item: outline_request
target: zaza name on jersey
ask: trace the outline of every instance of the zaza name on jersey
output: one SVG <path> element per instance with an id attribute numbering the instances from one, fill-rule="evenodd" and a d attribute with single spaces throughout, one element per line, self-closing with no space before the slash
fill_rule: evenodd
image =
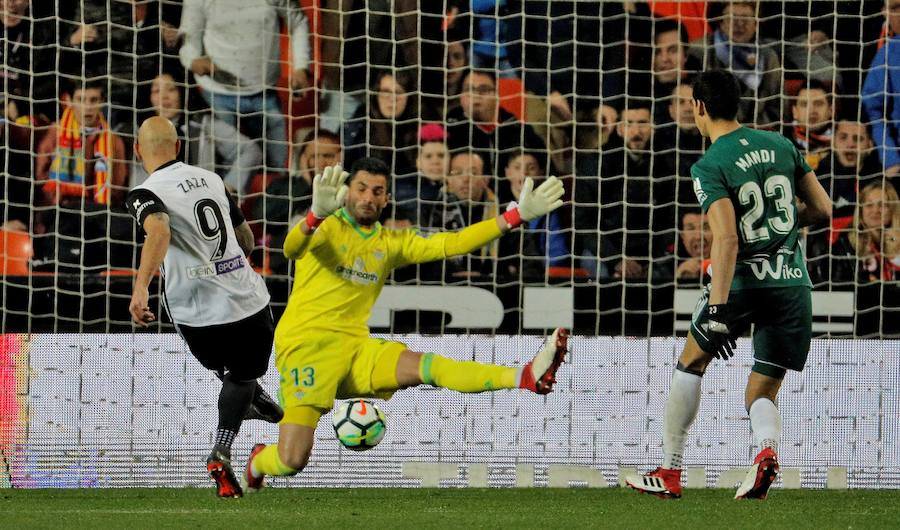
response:
<path id="1" fill-rule="evenodd" d="M 189 177 L 180 182 L 176 184 L 184 193 L 188 193 L 193 190 L 203 188 L 209 188 L 209 187 L 204 177 Z"/>

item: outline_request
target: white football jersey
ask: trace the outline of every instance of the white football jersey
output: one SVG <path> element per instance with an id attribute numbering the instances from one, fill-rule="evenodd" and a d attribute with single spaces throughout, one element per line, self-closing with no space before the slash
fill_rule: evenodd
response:
<path id="1" fill-rule="evenodd" d="M 175 324 L 199 327 L 235 322 L 256 314 L 268 305 L 270 297 L 263 280 L 252 268 L 236 238 L 234 228 L 244 222 L 243 216 L 226 191 L 222 179 L 213 172 L 175 161 L 162 165 L 142 183 L 130 191 L 126 200 L 128 210 L 142 228 L 145 218 L 154 212 L 168 213 L 171 235 L 170 244 L 161 269 L 165 282 L 165 305 Z"/>

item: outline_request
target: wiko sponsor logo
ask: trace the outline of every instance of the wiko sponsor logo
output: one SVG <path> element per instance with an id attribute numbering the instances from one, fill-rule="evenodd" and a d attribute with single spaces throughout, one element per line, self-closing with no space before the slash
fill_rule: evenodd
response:
<path id="1" fill-rule="evenodd" d="M 804 275 L 800 267 L 793 267 L 785 263 L 785 253 L 779 253 L 773 258 L 758 258 L 747 262 L 750 266 L 751 270 L 756 278 L 761 281 L 766 279 L 767 276 L 772 279 L 777 280 L 802 279 Z"/>

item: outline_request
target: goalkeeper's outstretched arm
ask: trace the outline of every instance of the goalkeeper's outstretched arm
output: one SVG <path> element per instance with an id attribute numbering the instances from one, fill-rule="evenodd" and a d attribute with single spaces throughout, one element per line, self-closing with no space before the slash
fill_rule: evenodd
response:
<path id="1" fill-rule="evenodd" d="M 422 263 L 459 255 L 463 255 L 482 247 L 523 223 L 545 216 L 562 205 L 563 185 L 557 177 L 552 176 L 535 189 L 533 179 L 527 178 L 523 186 L 518 205 L 493 219 L 482 221 L 457 232 L 444 232 L 428 238 L 416 237 L 408 239 L 405 249 L 403 263 Z"/>

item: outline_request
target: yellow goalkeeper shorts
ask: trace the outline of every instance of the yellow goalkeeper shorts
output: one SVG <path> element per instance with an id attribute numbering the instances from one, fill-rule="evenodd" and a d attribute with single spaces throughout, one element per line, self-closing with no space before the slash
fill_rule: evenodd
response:
<path id="1" fill-rule="evenodd" d="M 408 348 L 405 344 L 365 336 L 359 337 L 338 333 L 315 332 L 304 334 L 301 340 L 283 343 L 276 341 L 276 365 L 280 375 L 279 401 L 285 410 L 285 421 L 292 423 L 291 418 L 296 417 L 295 407 L 313 407 L 324 413 L 332 408 L 336 398 L 369 397 L 389 399 L 397 388 L 396 369 L 400 354 Z"/>

